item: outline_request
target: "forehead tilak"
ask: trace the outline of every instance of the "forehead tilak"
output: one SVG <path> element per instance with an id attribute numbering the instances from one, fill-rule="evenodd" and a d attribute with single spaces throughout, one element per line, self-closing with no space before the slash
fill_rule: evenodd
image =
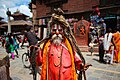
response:
<path id="1" fill-rule="evenodd" d="M 52 29 L 62 29 L 62 26 L 59 24 L 54 24 L 52 27 Z"/>

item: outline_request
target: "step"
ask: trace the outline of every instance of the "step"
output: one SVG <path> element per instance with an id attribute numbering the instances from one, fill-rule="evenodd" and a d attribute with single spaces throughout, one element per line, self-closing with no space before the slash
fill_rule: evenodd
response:
<path id="1" fill-rule="evenodd" d="M 79 47 L 81 52 L 89 52 L 90 47 L 88 46 L 77 46 Z M 94 52 L 98 52 L 99 50 L 99 48 L 97 47 L 95 47 L 93 48 Z"/>

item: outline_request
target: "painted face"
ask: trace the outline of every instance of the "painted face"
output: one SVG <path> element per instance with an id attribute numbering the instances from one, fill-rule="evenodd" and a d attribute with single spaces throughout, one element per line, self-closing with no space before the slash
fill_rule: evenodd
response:
<path id="1" fill-rule="evenodd" d="M 52 42 L 56 45 L 60 45 L 63 40 L 63 35 L 62 37 L 63 29 L 60 25 L 54 24 L 52 27 L 51 31 L 52 33 Z"/>
<path id="2" fill-rule="evenodd" d="M 61 34 L 63 33 L 63 27 L 62 29 L 61 25 L 53 24 L 55 25 L 53 25 L 51 30 L 52 34 L 58 34 L 56 35 Z"/>

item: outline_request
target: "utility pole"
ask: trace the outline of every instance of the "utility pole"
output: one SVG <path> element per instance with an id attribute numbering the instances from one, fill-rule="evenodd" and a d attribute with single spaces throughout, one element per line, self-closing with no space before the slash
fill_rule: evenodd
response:
<path id="1" fill-rule="evenodd" d="M 9 8 L 7 8 L 7 12 L 6 13 L 8 17 L 8 33 L 11 33 L 11 28 L 10 21 L 11 11 L 10 13 Z"/>

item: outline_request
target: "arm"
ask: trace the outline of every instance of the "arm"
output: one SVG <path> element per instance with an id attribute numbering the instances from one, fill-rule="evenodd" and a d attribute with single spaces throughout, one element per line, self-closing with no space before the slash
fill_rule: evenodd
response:
<path id="1" fill-rule="evenodd" d="M 36 38 L 39 42 L 40 40 L 40 39 L 36 34 Z"/>
<path id="2" fill-rule="evenodd" d="M 114 36 L 112 36 L 112 40 L 111 41 L 114 47 L 115 50 L 116 48 L 116 46 L 114 42 Z"/>
<path id="3" fill-rule="evenodd" d="M 24 35 L 21 46 L 22 47 L 25 42 L 25 38 L 27 37 L 27 33 L 24 33 Z"/>
<path id="4" fill-rule="evenodd" d="M 24 36 L 21 46 L 22 48 L 25 41 L 25 36 Z"/>
<path id="5" fill-rule="evenodd" d="M 86 64 L 84 65 L 82 60 L 80 59 L 78 54 L 76 52 L 75 57 L 75 62 L 77 70 L 83 70 L 81 69 L 87 70 L 88 67 L 92 65 L 90 64 Z M 81 66 L 80 67 L 80 65 L 81 65 Z"/>
<path id="6" fill-rule="evenodd" d="M 81 65 L 82 64 L 82 60 L 80 59 L 78 54 L 76 52 L 75 57 L 75 62 L 77 70 L 80 70 L 81 68 L 80 64 Z"/>
<path id="7" fill-rule="evenodd" d="M 82 73 L 84 77 L 84 80 L 86 80 L 86 76 L 85 71 L 90 67 L 88 66 L 93 66 L 90 64 L 83 64 L 83 61 L 80 59 L 78 54 L 76 52 L 75 57 L 75 59 L 76 67 L 78 71 L 77 70 L 78 76 L 78 80 L 82 80 Z"/>
<path id="8" fill-rule="evenodd" d="M 37 51 L 36 64 L 37 66 L 41 66 L 42 64 L 42 49 L 40 49 Z"/>

